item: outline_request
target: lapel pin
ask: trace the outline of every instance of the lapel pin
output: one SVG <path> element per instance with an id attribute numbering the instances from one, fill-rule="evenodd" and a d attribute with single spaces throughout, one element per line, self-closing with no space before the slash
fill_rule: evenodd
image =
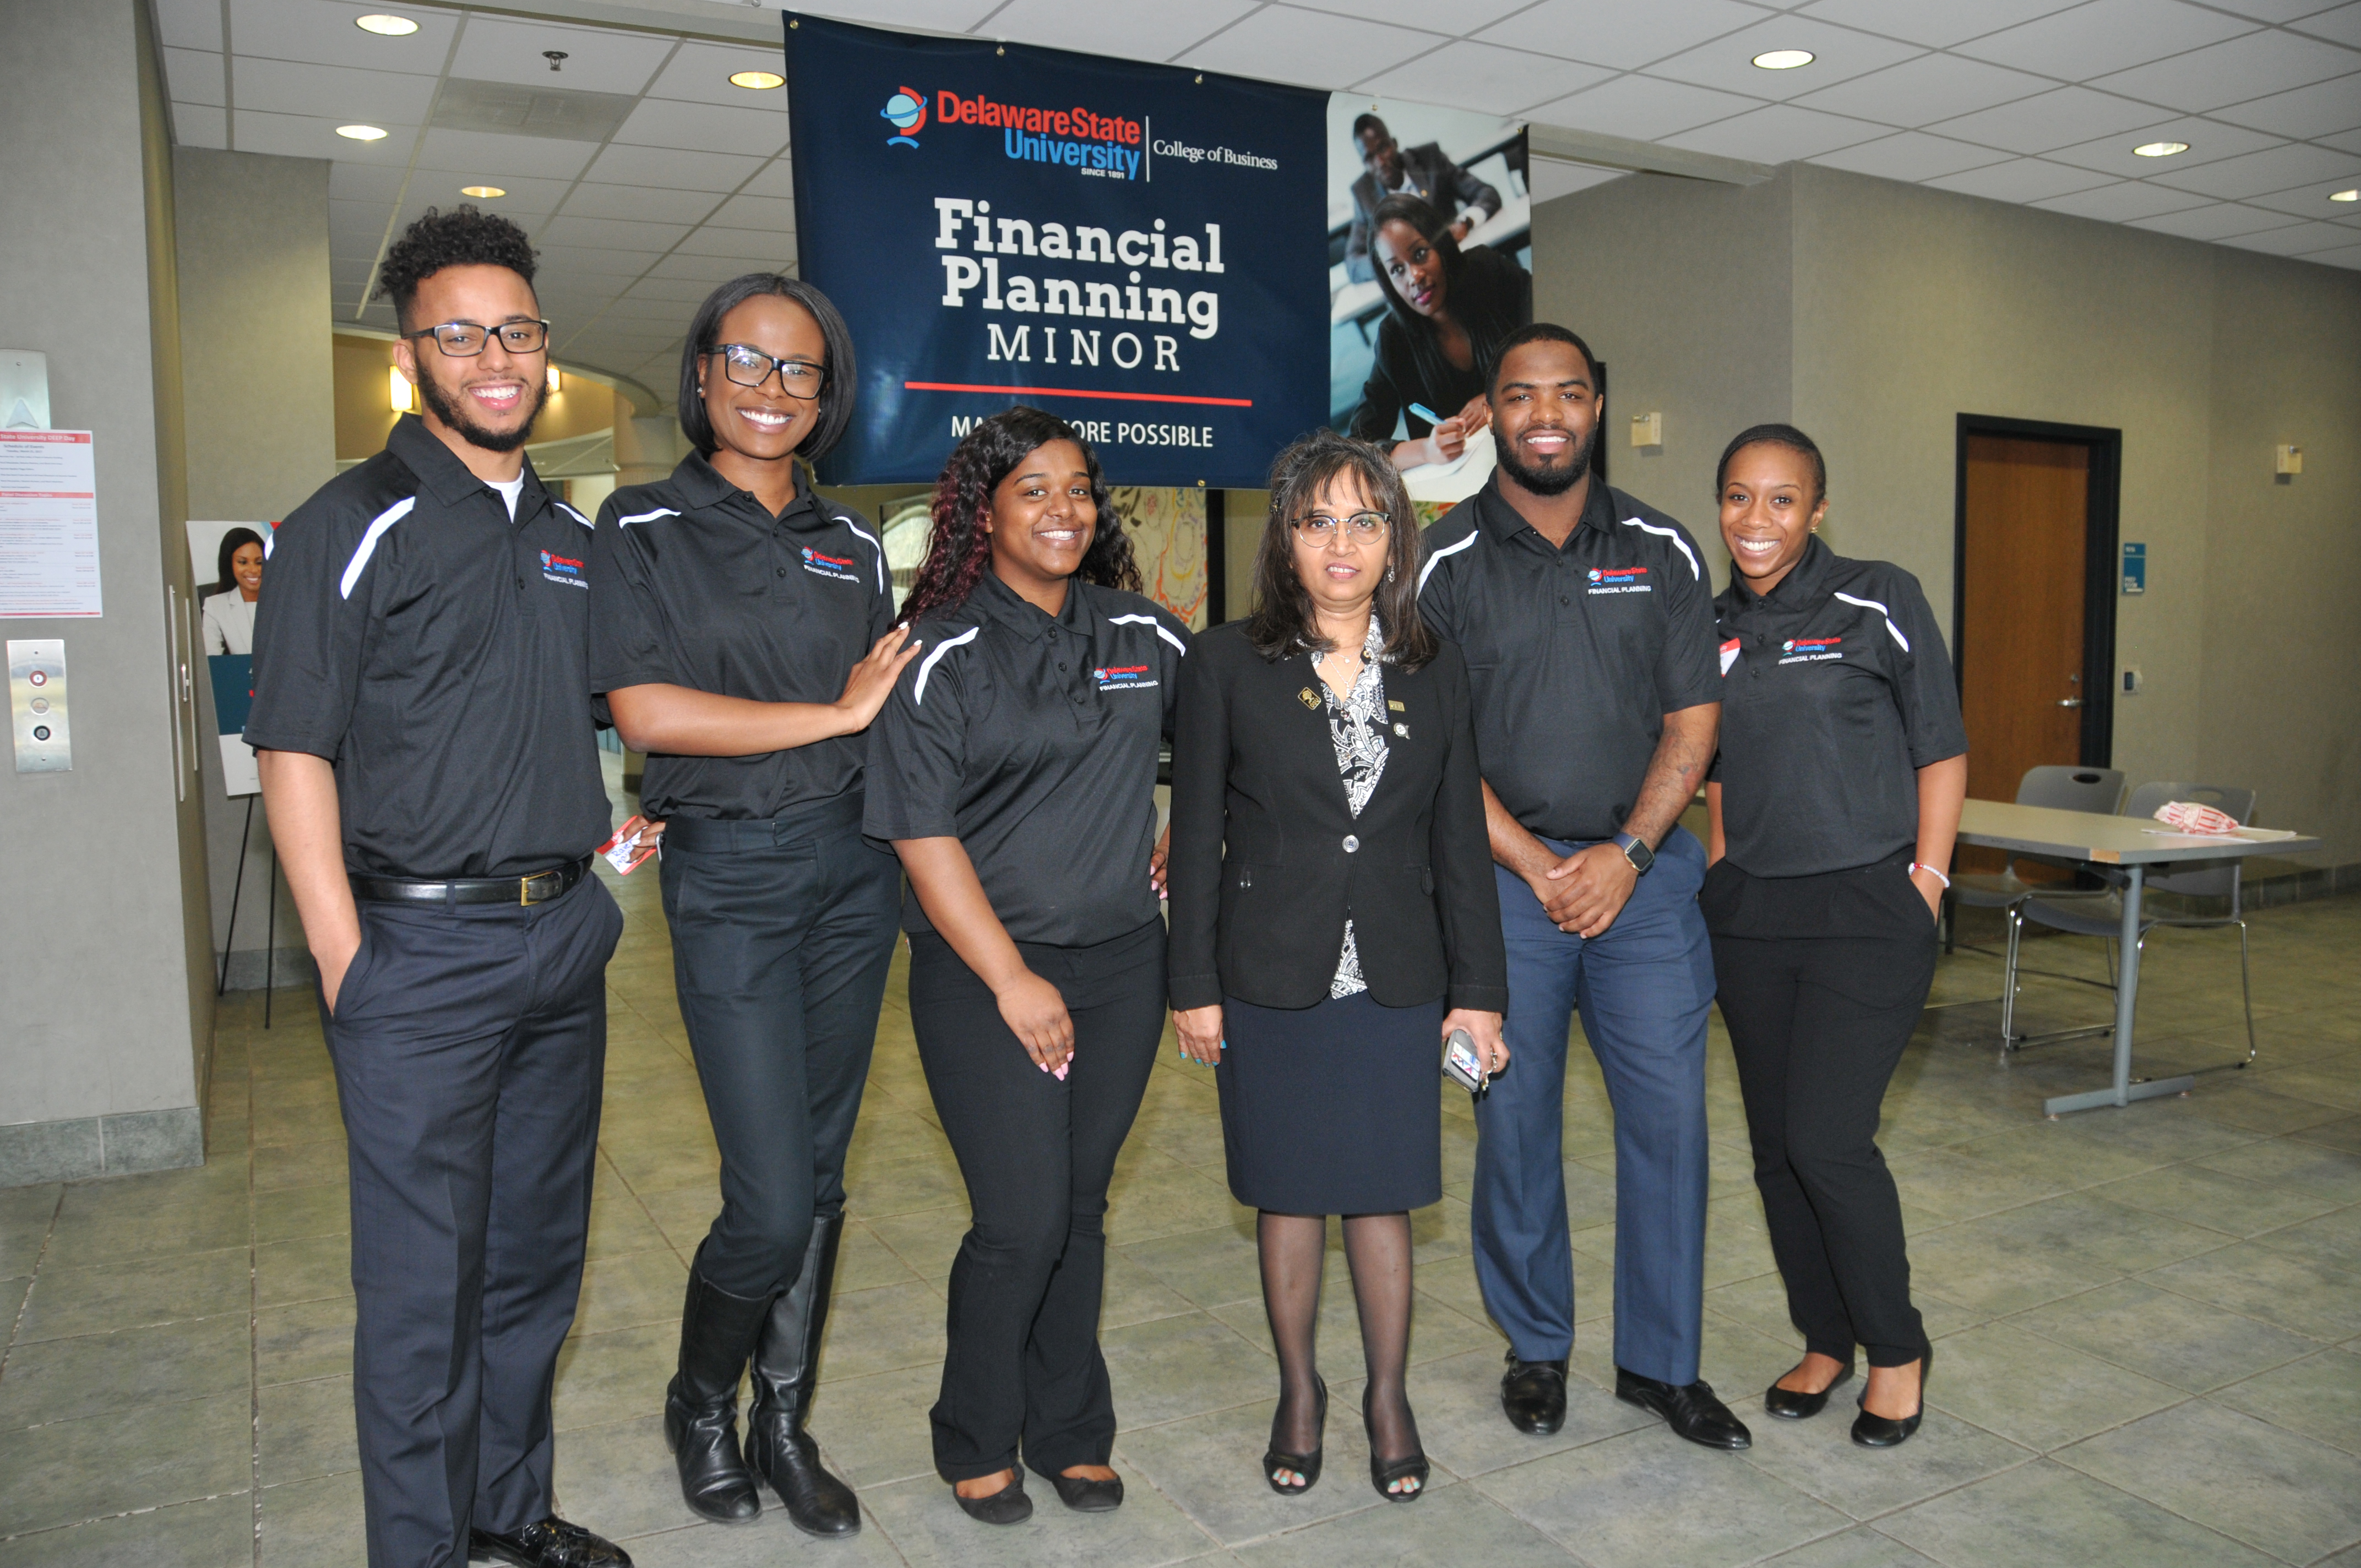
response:
<path id="1" fill-rule="evenodd" d="M 1319 699 L 1308 685 L 1299 692 L 1299 698 L 1307 708 L 1315 710 L 1320 707 Z"/>
<path id="2" fill-rule="evenodd" d="M 1406 723 L 1397 722 L 1392 726 L 1394 733 L 1397 737 L 1407 740 L 1411 735 Z"/>
<path id="3" fill-rule="evenodd" d="M 1406 712 L 1405 704 L 1401 701 L 1393 699 L 1388 699 L 1387 706 L 1389 709 L 1397 712 Z"/>

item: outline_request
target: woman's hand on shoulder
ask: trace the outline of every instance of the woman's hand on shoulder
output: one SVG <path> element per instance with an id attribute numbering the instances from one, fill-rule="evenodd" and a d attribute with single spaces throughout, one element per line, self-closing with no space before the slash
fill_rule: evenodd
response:
<path id="1" fill-rule="evenodd" d="M 924 646 L 906 628 L 898 625 L 879 640 L 850 674 L 842 694 L 835 705 L 847 722 L 846 733 L 858 733 L 874 721 L 903 670 Z"/>
<path id="2" fill-rule="evenodd" d="M 1174 1010 L 1173 1018 L 1180 1053 L 1189 1058 L 1209 1066 L 1219 1065 L 1224 1047 L 1224 1021 L 1222 1005 L 1216 1004 L 1199 1008 Z"/>
<path id="3" fill-rule="evenodd" d="M 1441 1039 L 1447 1040 L 1455 1030 L 1466 1028 L 1473 1040 L 1477 1053 L 1489 1073 L 1498 1074 L 1508 1066 L 1510 1055 L 1501 1036 L 1502 1014 L 1454 1008 L 1447 1014 L 1441 1025 Z"/>

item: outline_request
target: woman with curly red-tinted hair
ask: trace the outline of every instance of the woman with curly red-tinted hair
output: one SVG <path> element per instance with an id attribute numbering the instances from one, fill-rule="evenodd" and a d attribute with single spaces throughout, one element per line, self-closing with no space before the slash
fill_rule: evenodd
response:
<path id="1" fill-rule="evenodd" d="M 1116 1424 L 1098 1334 L 1107 1184 L 1144 1091 L 1163 1025 L 1165 944 L 1153 786 L 1190 636 L 1181 622 L 1137 592 L 1140 579 L 1095 457 L 1071 425 L 1021 406 L 983 422 L 956 447 L 938 486 L 929 550 L 904 614 L 925 651 L 903 674 L 870 733 L 863 833 L 893 843 L 909 879 L 902 922 L 910 934 L 909 1015 L 934 1102 L 968 1187 L 973 1217 L 950 1273 L 947 1357 L 932 1420 L 937 1468 L 968 1514 L 1008 1525 L 1030 1516 L 1019 1460 L 1080 1511 L 1117 1508 L 1124 1484 L 1107 1464 Z"/>

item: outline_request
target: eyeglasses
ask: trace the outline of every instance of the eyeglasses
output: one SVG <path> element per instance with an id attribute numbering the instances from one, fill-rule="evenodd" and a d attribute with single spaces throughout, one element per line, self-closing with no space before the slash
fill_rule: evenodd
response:
<path id="1" fill-rule="evenodd" d="M 826 367 L 799 359 L 776 358 L 747 345 L 721 345 L 709 352 L 723 357 L 725 373 L 731 382 L 750 388 L 761 388 L 776 369 L 783 390 L 791 397 L 808 401 L 820 394 L 826 377 Z"/>
<path id="2" fill-rule="evenodd" d="M 1364 510 L 1342 519 L 1315 513 L 1298 520 L 1293 526 L 1303 535 L 1317 543 L 1324 543 L 1337 537 L 1341 530 L 1344 535 L 1356 543 L 1375 540 L 1386 532 L 1389 524 L 1389 515 L 1381 511 Z"/>
<path id="3" fill-rule="evenodd" d="M 441 352 L 447 356 L 468 357 L 481 356 L 494 333 L 510 354 L 525 355 L 541 352 L 546 345 L 550 323 L 545 321 L 511 321 L 492 328 L 467 322 L 452 322 L 404 334 L 410 338 L 433 337 Z"/>

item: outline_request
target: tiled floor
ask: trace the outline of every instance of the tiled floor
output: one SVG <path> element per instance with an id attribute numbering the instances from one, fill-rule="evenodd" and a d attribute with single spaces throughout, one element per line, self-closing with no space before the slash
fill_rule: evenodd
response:
<path id="1" fill-rule="evenodd" d="M 1355 1409 L 1357 1339 L 1339 1256 L 1323 1311 L 1325 1365 L 1335 1391 L 1326 1478 L 1308 1497 L 1278 1499 L 1257 1479 L 1275 1384 L 1255 1278 L 1250 1215 L 1227 1198 L 1211 1083 L 1167 1050 L 1114 1190 L 1105 1321 L 1130 1500 L 1114 1516 L 1071 1515 L 1040 1486 L 1029 1525 L 996 1531 L 966 1520 L 929 1469 L 926 1417 L 941 1352 L 944 1278 L 965 1219 L 961 1187 L 916 1064 L 896 970 L 849 1177 L 853 1209 L 813 1428 L 867 1506 L 867 1529 L 850 1544 L 807 1541 L 774 1508 L 750 1527 L 698 1526 L 678 1500 L 658 1420 L 688 1256 L 713 1212 L 716 1160 L 677 1015 L 654 876 L 616 884 L 631 919 L 615 963 L 606 1117 L 586 1290 L 555 1392 L 562 1509 L 628 1541 L 640 1564 L 1156 1563 L 1805 1564 L 2361 1564 L 2361 902 L 2274 909 L 2255 922 L 2263 1059 L 2253 1071 L 2202 1077 L 2193 1097 L 2045 1122 L 2039 1098 L 2101 1080 L 2104 1042 L 2081 1042 L 1996 1066 L 1992 1004 L 1930 1012 L 1888 1100 L 1884 1142 L 1905 1194 L 1921 1301 L 1938 1343 L 1927 1429 L 1898 1453 L 1852 1449 L 1839 1409 L 1798 1427 L 1762 1418 L 1757 1394 L 1795 1354 L 1751 1183 L 1735 1079 L 1717 1025 L 1710 1083 L 1714 1156 L 1705 1372 L 1753 1422 L 1757 1446 L 1741 1457 L 1691 1448 L 1609 1396 L 1613 1170 L 1609 1113 L 1586 1050 L 1569 1079 L 1566 1151 L 1582 1323 L 1569 1420 L 1553 1440 L 1517 1436 L 1497 1412 L 1500 1340 L 1485 1320 L 1466 1257 L 1466 1184 L 1475 1142 L 1464 1096 L 1444 1092 L 1448 1197 L 1417 1216 L 1419 1305 L 1411 1388 L 1436 1472 L 1431 1497 L 1403 1508 L 1371 1492 Z M 0 1564 L 346 1566 L 362 1561 L 350 1398 L 344 1158 L 332 1080 L 307 996 L 282 991 L 269 1032 L 250 994 L 223 1008 L 208 1166 L 188 1172 L 0 1192 L 6 1355 L 0 1366 Z M 2168 934 L 2153 944 L 2144 1002 L 2144 1066 L 2225 1060 L 2237 1047 L 2235 952 L 2218 936 Z M 2102 1015 L 2098 992 L 2034 981 L 2026 1000 L 2034 1028 Z M 1963 953 L 1945 964 L 1938 1001 L 1994 994 L 1997 965 Z M 2096 945 L 2050 941 L 2040 958 L 2094 970 Z"/>

